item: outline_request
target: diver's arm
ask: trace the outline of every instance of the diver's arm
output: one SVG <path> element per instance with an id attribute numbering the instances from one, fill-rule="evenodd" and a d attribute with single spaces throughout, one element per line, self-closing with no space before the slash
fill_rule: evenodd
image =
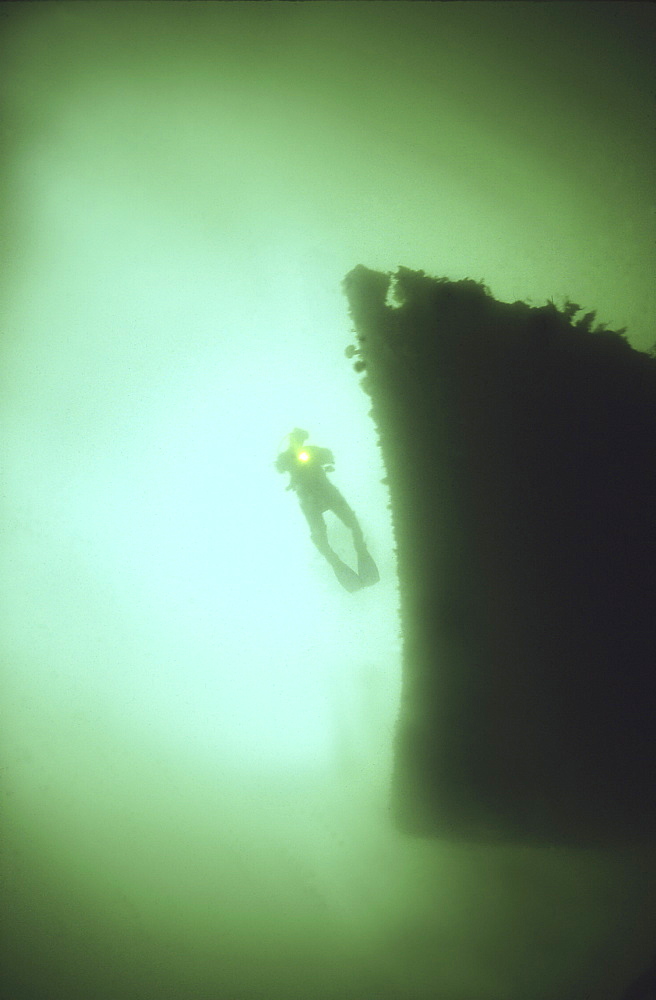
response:
<path id="1" fill-rule="evenodd" d="M 289 472 L 290 474 L 290 479 L 289 483 L 286 487 L 286 491 L 293 490 L 295 489 L 292 479 L 292 467 L 289 452 L 281 453 L 273 464 L 276 470 L 280 473 Z"/>

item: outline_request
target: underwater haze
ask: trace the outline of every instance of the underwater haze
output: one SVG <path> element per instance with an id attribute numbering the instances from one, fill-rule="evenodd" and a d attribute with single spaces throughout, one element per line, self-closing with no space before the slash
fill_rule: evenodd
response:
<path id="1" fill-rule="evenodd" d="M 392 827 L 388 797 L 401 684 L 399 589 L 389 499 L 370 403 L 344 354 L 353 334 L 340 282 L 358 262 L 387 272 L 400 265 L 484 281 L 500 300 L 577 300 L 646 351 L 654 331 L 653 67 L 654 15 L 649 4 L 402 3 L 36 2 L 0 6 L 0 80 L 3 110 L 0 186 L 0 446 L 2 450 L 1 734 L 3 1000 L 261 1000 L 613 1000 L 646 963 L 649 858 L 599 852 L 471 845 L 403 837 Z M 379 584 L 348 593 L 313 544 L 295 495 L 273 465 L 295 425 L 336 456 L 331 479 L 354 509 L 380 573 Z M 328 512 L 329 537 L 345 560 L 354 559 L 348 531 Z"/>

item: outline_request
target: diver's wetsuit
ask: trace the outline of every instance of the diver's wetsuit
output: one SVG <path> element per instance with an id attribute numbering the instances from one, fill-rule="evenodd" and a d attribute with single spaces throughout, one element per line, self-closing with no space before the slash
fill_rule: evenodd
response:
<path id="1" fill-rule="evenodd" d="M 291 447 L 278 456 L 275 465 L 278 472 L 290 472 L 290 488 L 297 492 L 301 508 L 309 524 L 312 540 L 321 553 L 331 561 L 335 555 L 328 542 L 326 525 L 322 515 L 326 510 L 331 510 L 352 531 L 356 553 L 364 549 L 363 535 L 355 514 L 339 491 L 328 479 L 323 467 L 334 462 L 333 454 L 329 449 L 313 446 Z M 307 456 L 305 459 L 298 456 Z"/>

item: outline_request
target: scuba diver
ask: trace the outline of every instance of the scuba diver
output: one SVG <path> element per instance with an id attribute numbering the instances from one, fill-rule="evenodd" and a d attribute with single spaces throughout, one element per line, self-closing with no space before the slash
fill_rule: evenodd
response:
<path id="1" fill-rule="evenodd" d="M 288 436 L 290 446 L 280 454 L 274 464 L 277 472 L 290 472 L 290 481 L 287 490 L 296 490 L 301 509 L 309 524 L 312 541 L 332 567 L 340 583 L 351 592 L 379 581 L 379 573 L 374 561 L 367 549 L 360 526 L 354 513 L 340 492 L 327 478 L 326 471 L 333 471 L 334 456 L 329 449 L 304 444 L 309 432 L 296 427 Z M 330 509 L 351 530 L 358 564 L 357 573 L 345 564 L 329 545 L 323 513 Z"/>

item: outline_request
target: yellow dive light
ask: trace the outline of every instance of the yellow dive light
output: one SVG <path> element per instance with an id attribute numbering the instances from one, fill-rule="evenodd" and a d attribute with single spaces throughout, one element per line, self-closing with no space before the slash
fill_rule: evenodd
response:
<path id="1" fill-rule="evenodd" d="M 309 455 L 306 451 L 302 451 L 298 453 L 297 457 L 299 461 L 305 462 L 309 461 Z"/>

